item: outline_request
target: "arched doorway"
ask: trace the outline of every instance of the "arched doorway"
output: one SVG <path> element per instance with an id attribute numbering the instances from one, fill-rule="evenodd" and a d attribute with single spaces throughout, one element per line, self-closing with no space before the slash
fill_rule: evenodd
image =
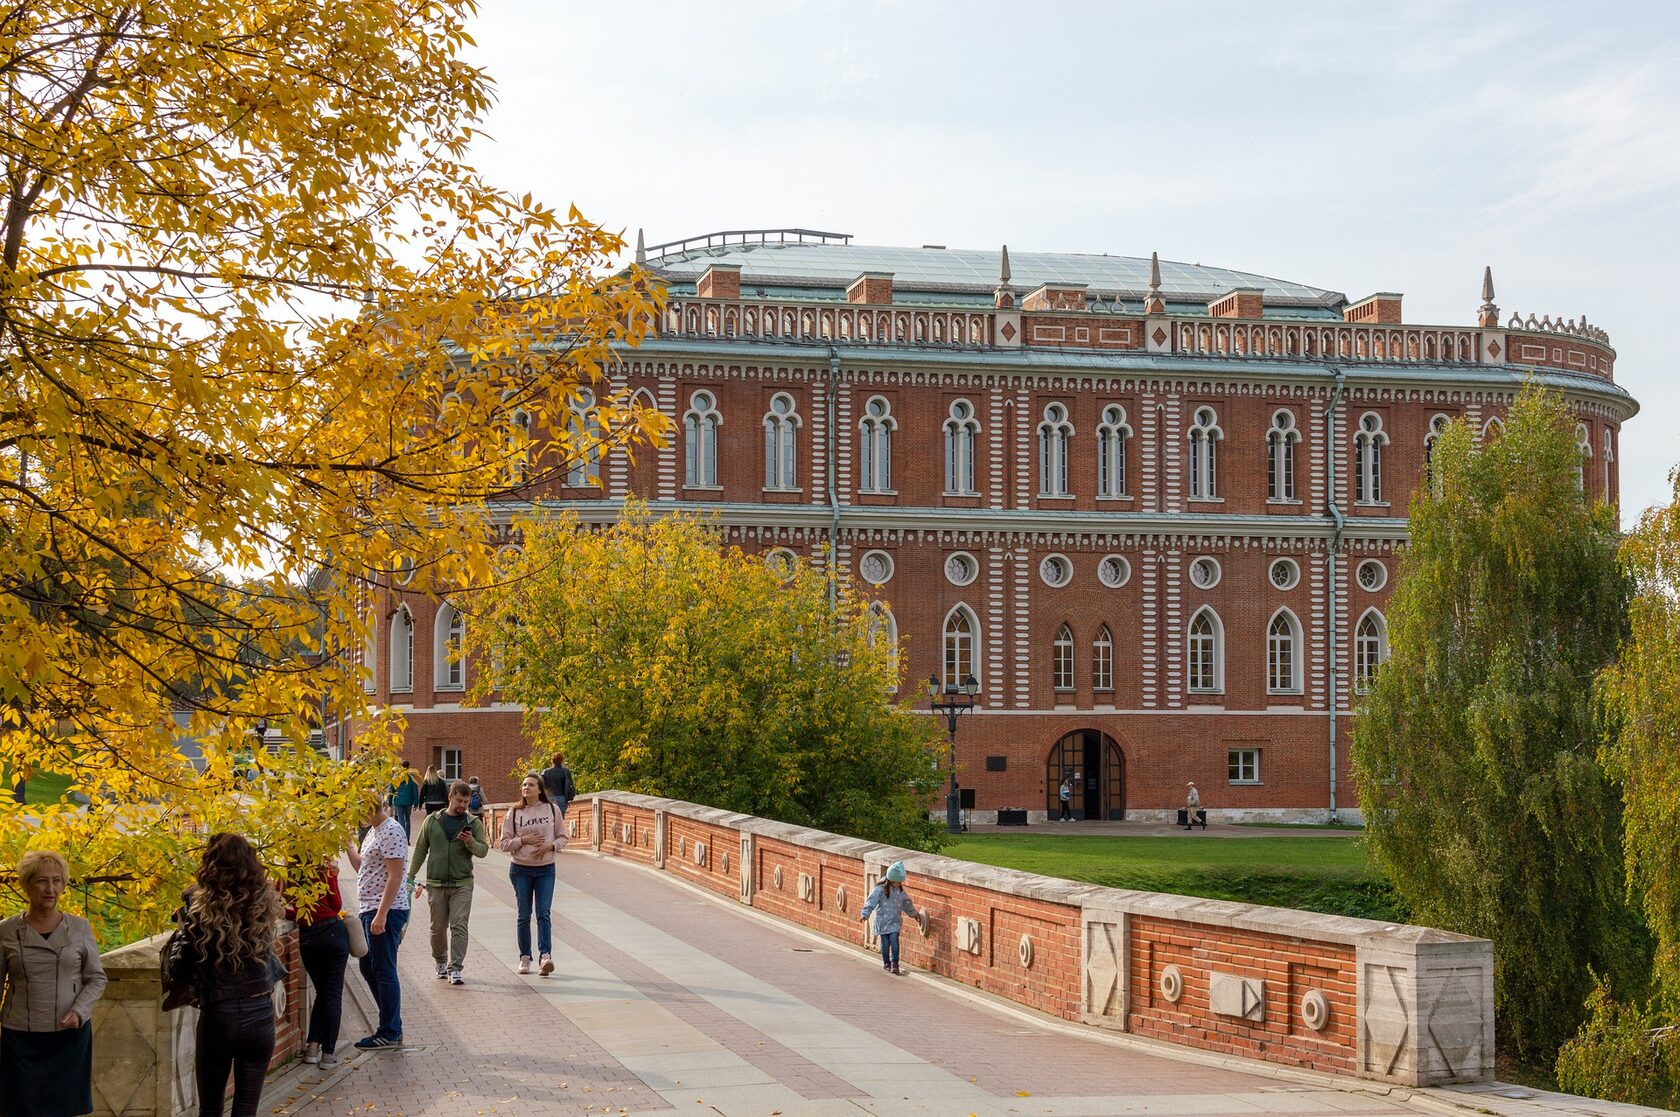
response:
<path id="1" fill-rule="evenodd" d="M 1082 729 L 1068 733 L 1053 745 L 1047 757 L 1046 785 L 1048 817 L 1054 819 L 1059 812 L 1059 789 L 1064 777 L 1073 782 L 1071 806 L 1077 818 L 1117 820 L 1125 818 L 1125 761 L 1123 752 L 1113 738 L 1098 730 Z"/>

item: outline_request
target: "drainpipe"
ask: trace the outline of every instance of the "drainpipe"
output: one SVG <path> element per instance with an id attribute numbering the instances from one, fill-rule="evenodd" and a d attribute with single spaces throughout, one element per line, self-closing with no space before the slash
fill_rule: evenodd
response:
<path id="1" fill-rule="evenodd" d="M 831 611 L 837 605 L 838 554 L 838 537 L 840 526 L 840 508 L 837 486 L 837 438 L 838 428 L 836 412 L 838 383 L 841 362 L 837 349 L 831 346 L 829 350 L 829 374 L 827 382 L 827 405 L 825 410 L 826 430 L 826 466 L 827 492 L 831 515 L 828 595 Z"/>
<path id="2" fill-rule="evenodd" d="M 1337 553 L 1345 525 L 1345 519 L 1339 506 L 1338 483 L 1339 472 L 1338 457 L 1339 440 L 1336 430 L 1336 414 L 1345 390 L 1345 372 L 1337 366 L 1328 366 L 1335 378 L 1335 389 L 1327 411 L 1327 509 L 1332 525 L 1331 541 L 1326 557 L 1328 587 L 1327 640 L 1329 709 L 1329 819 L 1337 822 L 1337 720 L 1338 702 L 1339 636 L 1337 622 Z"/>

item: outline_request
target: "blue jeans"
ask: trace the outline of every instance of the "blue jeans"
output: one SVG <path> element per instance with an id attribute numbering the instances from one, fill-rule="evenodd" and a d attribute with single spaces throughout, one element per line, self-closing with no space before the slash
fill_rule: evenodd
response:
<path id="1" fill-rule="evenodd" d="M 401 991 L 396 965 L 397 951 L 410 914 L 409 910 L 393 908 L 386 913 L 387 928 L 385 934 L 375 935 L 370 928 L 376 912 L 364 911 L 360 916 L 369 946 L 368 953 L 359 960 L 360 972 L 373 994 L 378 1009 L 379 1019 L 376 1036 L 396 1041 L 402 1038 L 403 1030 L 401 1018 Z"/>
<path id="2" fill-rule="evenodd" d="M 510 868 L 510 880 L 515 891 L 517 902 L 517 932 L 518 948 L 522 958 L 532 958 L 530 924 L 534 906 L 537 927 L 538 949 L 539 954 L 552 954 L 551 906 L 555 883 L 555 868 L 552 864 L 543 866 L 528 866 L 513 864 Z"/>
<path id="3" fill-rule="evenodd" d="M 900 932 L 885 932 L 878 935 L 880 949 L 884 965 L 895 966 L 899 964 L 899 954 Z"/>

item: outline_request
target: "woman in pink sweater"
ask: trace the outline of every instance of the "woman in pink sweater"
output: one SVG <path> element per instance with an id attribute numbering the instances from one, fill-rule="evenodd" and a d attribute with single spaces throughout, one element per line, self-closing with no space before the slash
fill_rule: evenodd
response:
<path id="1" fill-rule="evenodd" d="M 532 772 L 521 783 L 521 800 L 505 813 L 497 845 L 511 855 L 510 878 L 517 897 L 517 937 L 521 957 L 517 973 L 530 974 L 532 962 L 530 923 L 535 908 L 541 976 L 548 976 L 553 970 L 551 934 L 551 910 L 555 879 L 555 856 L 567 844 L 562 811 L 549 800 L 541 777 Z"/>

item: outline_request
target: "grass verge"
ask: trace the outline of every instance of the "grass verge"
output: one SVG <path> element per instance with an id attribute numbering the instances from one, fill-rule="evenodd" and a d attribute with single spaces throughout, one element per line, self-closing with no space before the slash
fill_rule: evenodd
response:
<path id="1" fill-rule="evenodd" d="M 967 834 L 940 851 L 951 857 L 1100 885 L 1236 901 L 1388 921 L 1405 921 L 1406 910 L 1390 885 L 1369 862 L 1362 842 L 1288 837 L 1220 838 L 1030 836 Z"/>

